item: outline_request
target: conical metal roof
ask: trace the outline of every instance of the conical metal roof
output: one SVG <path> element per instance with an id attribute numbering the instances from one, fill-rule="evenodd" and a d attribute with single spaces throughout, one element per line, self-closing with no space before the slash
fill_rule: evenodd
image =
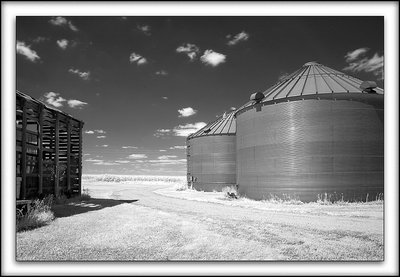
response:
<path id="1" fill-rule="evenodd" d="M 308 95 L 317 95 L 339 93 L 368 93 L 360 87 L 363 81 L 351 76 L 323 65 L 316 62 L 307 62 L 298 70 L 284 78 L 262 93 L 264 94 L 264 98 L 260 102 L 262 103 L 275 100 Z M 377 87 L 372 90 L 378 94 L 382 94 L 384 93 L 383 89 Z M 240 108 L 239 110 L 252 105 L 256 101 L 250 101 Z"/>
<path id="2" fill-rule="evenodd" d="M 208 124 L 204 127 L 196 132 L 188 136 L 187 139 L 191 139 L 197 137 L 205 136 L 228 135 L 235 135 L 236 133 L 236 120 L 234 117 L 235 111 L 231 112 L 223 115 L 216 120 Z"/>

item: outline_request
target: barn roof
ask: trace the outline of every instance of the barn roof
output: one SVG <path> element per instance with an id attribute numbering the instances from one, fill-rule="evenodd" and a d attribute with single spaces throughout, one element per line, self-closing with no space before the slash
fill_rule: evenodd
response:
<path id="1" fill-rule="evenodd" d="M 40 105 L 42 105 L 47 108 L 46 109 L 60 113 L 68 117 L 74 119 L 72 120 L 78 121 L 82 123 L 84 123 L 83 121 L 78 119 L 67 113 L 53 107 L 51 107 L 42 102 L 18 90 L 16 90 L 16 95 L 17 95 L 27 100 L 28 101 L 33 102 Z"/>
<path id="2" fill-rule="evenodd" d="M 367 94 L 368 92 L 365 88 L 365 84 L 373 86 L 373 82 L 364 82 L 361 80 L 346 74 L 323 65 L 316 62 L 307 62 L 300 68 L 291 74 L 281 79 L 274 85 L 263 92 L 264 98 L 260 101 L 261 103 L 298 96 L 315 95 L 342 93 L 362 93 Z M 373 89 L 375 93 L 380 94 L 384 93 L 383 89 L 376 87 Z M 251 100 L 238 110 L 253 105 L 255 101 Z"/>
<path id="3" fill-rule="evenodd" d="M 236 120 L 234 116 L 235 111 L 233 111 L 227 114 L 225 113 L 216 120 L 208 124 L 204 127 L 196 132 L 190 135 L 189 135 L 187 139 L 191 139 L 197 137 L 206 136 L 227 135 L 232 135 L 236 134 Z"/>

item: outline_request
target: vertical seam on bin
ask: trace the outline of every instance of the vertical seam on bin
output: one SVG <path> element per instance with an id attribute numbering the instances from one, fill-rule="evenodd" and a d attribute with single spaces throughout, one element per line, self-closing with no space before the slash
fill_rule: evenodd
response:
<path id="1" fill-rule="evenodd" d="M 318 72 L 322 79 L 330 90 L 332 94 L 333 92 L 334 94 L 334 91 L 325 79 L 322 73 L 320 73 L 322 72 L 318 70 Z"/>
<path id="2" fill-rule="evenodd" d="M 297 79 L 294 83 L 294 84 L 286 95 L 285 97 L 287 98 L 297 84 L 301 78 L 303 75 L 304 77 L 304 75 L 307 70 L 307 68 L 305 69 L 300 73 L 299 74 L 298 76 L 297 74 Z"/>

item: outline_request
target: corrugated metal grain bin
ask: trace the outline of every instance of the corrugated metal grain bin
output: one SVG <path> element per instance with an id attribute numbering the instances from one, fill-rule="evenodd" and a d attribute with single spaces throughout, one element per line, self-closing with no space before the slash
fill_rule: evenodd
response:
<path id="1" fill-rule="evenodd" d="M 236 128 L 236 124 L 234 116 L 234 111 L 219 118 L 215 121 L 210 123 L 200 130 L 187 138 L 187 153 L 188 183 L 192 182 L 194 189 L 202 191 L 221 191 L 223 187 L 232 186 L 236 186 L 236 140 L 235 136 Z"/>
<path id="2" fill-rule="evenodd" d="M 271 197 L 288 198 L 295 198 L 305 202 L 328 198 L 328 200 L 374 200 L 383 194 L 384 180 L 384 100 L 383 91 L 372 82 L 365 82 L 314 62 L 308 62 L 301 68 L 263 93 L 265 98 L 252 100 L 235 113 L 237 125 L 237 181 L 239 194 L 255 199 L 267 199 Z"/>

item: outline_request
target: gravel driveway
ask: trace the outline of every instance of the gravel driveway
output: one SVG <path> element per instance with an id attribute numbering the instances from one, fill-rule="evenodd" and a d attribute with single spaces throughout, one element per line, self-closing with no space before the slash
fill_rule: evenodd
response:
<path id="1" fill-rule="evenodd" d="M 34 230 L 17 234 L 17 260 L 40 260 L 45 261 L 64 260 L 75 261 L 79 260 L 90 261 L 96 260 L 105 261 L 150 260 L 205 261 L 231 261 L 242 260 L 253 261 L 264 260 L 268 261 L 297 260 L 309 261 L 320 260 L 339 260 L 343 261 L 368 260 L 383 260 L 383 205 L 366 206 L 362 216 L 348 216 L 344 213 L 328 213 L 330 207 L 324 207 L 324 213 L 301 213 L 302 206 L 293 205 L 293 209 L 278 209 L 264 210 L 168 197 L 154 192 L 160 189 L 165 189 L 169 185 L 146 185 L 123 183 L 97 183 L 87 186 L 94 200 L 83 203 L 76 203 L 73 207 L 58 207 L 63 215 L 47 226 Z M 346 211 L 352 207 L 343 206 Z M 337 207 L 332 207 L 332 211 L 337 211 Z M 363 209 L 363 205 L 355 207 Z"/>

